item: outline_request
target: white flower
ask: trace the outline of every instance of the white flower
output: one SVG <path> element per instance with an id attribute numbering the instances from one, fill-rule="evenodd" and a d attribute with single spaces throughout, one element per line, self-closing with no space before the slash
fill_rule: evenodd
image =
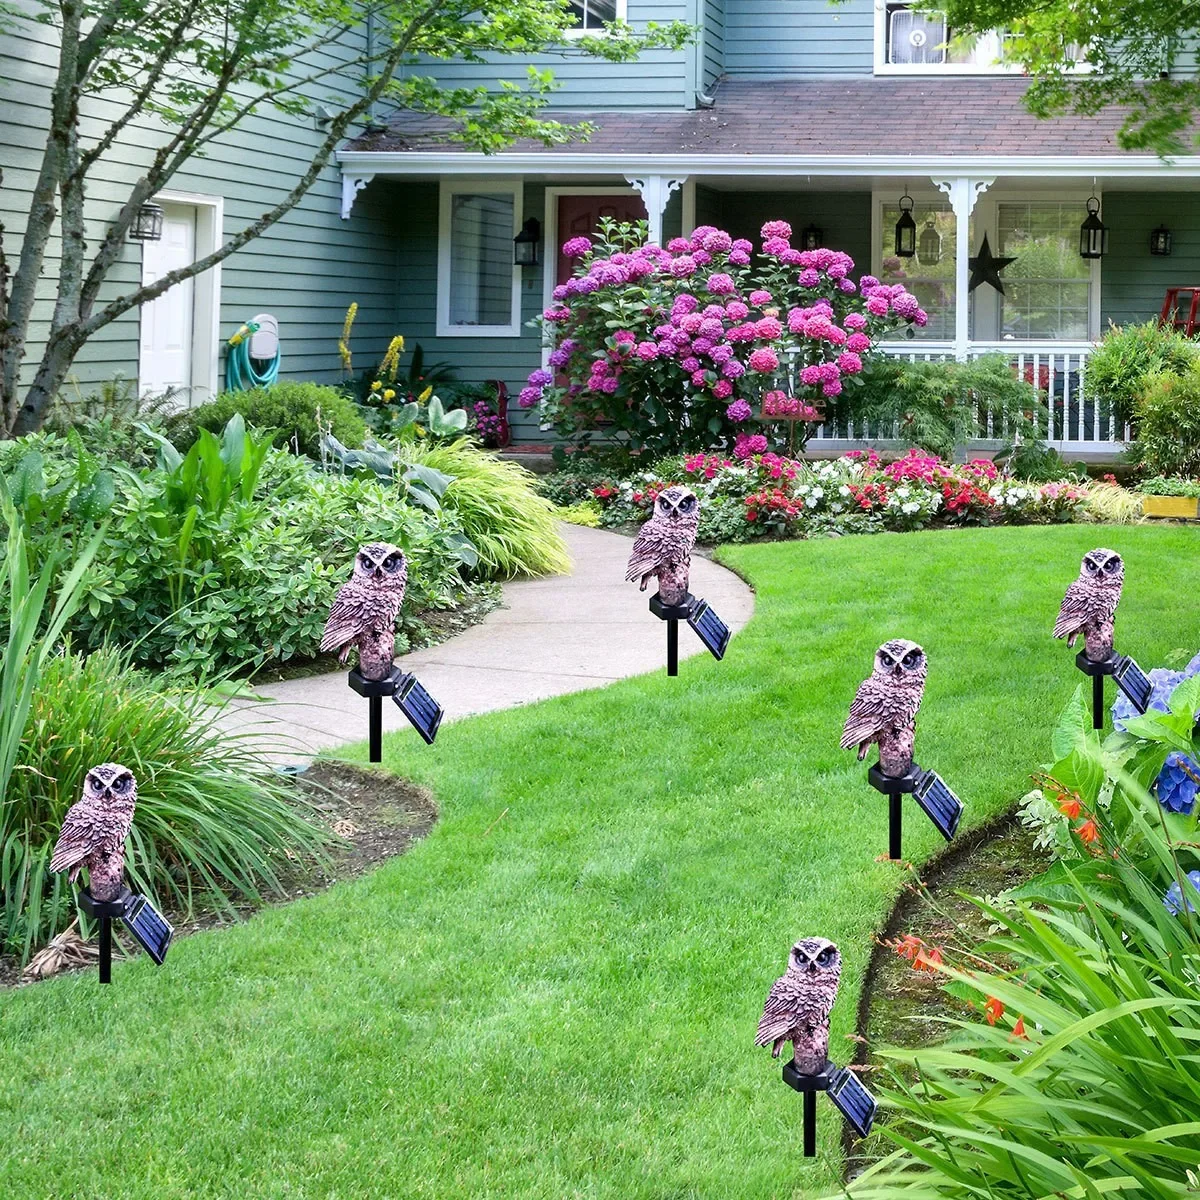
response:
<path id="1" fill-rule="evenodd" d="M 843 497 L 850 497 L 850 489 L 848 485 L 844 484 L 839 487 L 839 494 Z"/>
<path id="2" fill-rule="evenodd" d="M 919 511 L 920 505 L 916 502 L 910 502 L 912 501 L 902 504 L 902 511 L 906 514 L 910 515 Z"/>
<path id="3" fill-rule="evenodd" d="M 819 506 L 819 498 L 814 495 L 806 501 L 805 507 L 811 508 L 815 508 Z"/>
<path id="4" fill-rule="evenodd" d="M 824 492 L 822 488 L 816 487 L 812 489 L 813 498 L 819 499 L 824 496 Z"/>
<path id="5" fill-rule="evenodd" d="M 897 487 L 895 494 L 903 499 L 908 497 L 909 493 L 909 488 L 906 486 Z"/>

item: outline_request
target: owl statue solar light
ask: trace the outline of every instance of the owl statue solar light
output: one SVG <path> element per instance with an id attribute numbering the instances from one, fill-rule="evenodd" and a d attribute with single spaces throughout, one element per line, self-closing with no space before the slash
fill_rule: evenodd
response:
<path id="1" fill-rule="evenodd" d="M 804 1156 L 813 1157 L 816 1152 L 816 1095 L 823 1090 L 862 1137 L 871 1131 L 876 1102 L 852 1073 L 831 1063 L 828 1056 L 830 1016 L 836 999 L 841 970 L 841 958 L 836 944 L 822 937 L 804 937 L 791 946 L 786 971 L 771 985 L 756 1032 L 755 1046 L 771 1046 L 772 1058 L 778 1058 L 785 1043 L 792 1043 L 792 1056 L 783 1065 L 783 1081 L 804 1096 Z"/>
<path id="2" fill-rule="evenodd" d="M 1115 615 L 1121 596 L 1124 578 L 1124 565 L 1120 555 L 1111 549 L 1097 547 L 1083 556 L 1079 576 L 1068 588 L 1062 602 L 1054 628 L 1054 638 L 1066 638 L 1069 647 L 1073 649 L 1080 634 L 1084 636 L 1084 647 L 1076 656 L 1076 666 L 1093 680 L 1093 727 L 1098 730 L 1104 727 L 1104 676 L 1113 675 L 1118 686 L 1140 712 L 1147 711 L 1152 686 L 1140 667 L 1130 657 L 1116 654 L 1113 643 Z"/>
<path id="3" fill-rule="evenodd" d="M 924 770 L 914 761 L 915 720 L 922 701 L 927 673 L 927 660 L 922 646 L 907 639 L 894 639 L 881 645 L 875 655 L 873 672 L 857 689 L 841 738 L 842 749 L 857 748 L 859 761 L 863 761 L 872 742 L 879 747 L 879 761 L 868 770 L 868 782 L 889 799 L 889 860 L 898 861 L 902 858 L 902 796 L 910 793 L 948 842 L 955 836 L 964 805 L 935 772 Z"/>
<path id="4" fill-rule="evenodd" d="M 345 663 L 352 648 L 358 650 L 358 666 L 349 672 L 348 685 L 358 694 L 368 699 L 369 761 L 376 764 L 382 760 L 382 698 L 389 695 L 428 745 L 434 741 L 444 713 L 442 708 L 411 673 L 404 673 L 395 664 L 395 625 L 402 606 L 407 580 L 407 561 L 402 549 L 388 543 L 372 543 L 361 546 L 355 557 L 351 578 L 338 589 L 322 636 L 321 651 L 338 650 L 340 662 Z"/>
<path id="5" fill-rule="evenodd" d="M 680 485 L 673 485 L 662 490 L 655 499 L 652 515 L 642 526 L 635 540 L 625 580 L 639 583 L 639 590 L 645 591 L 650 579 L 657 578 L 658 588 L 649 605 L 651 612 L 667 623 L 667 664 L 669 677 L 678 674 L 678 622 L 685 619 L 716 659 L 722 659 L 731 636 L 730 630 L 705 600 L 695 598 L 689 591 L 691 554 L 697 538 L 700 508 L 698 499 L 690 489 Z"/>
<path id="6" fill-rule="evenodd" d="M 144 896 L 133 894 L 124 882 L 125 844 L 131 830 L 138 796 L 137 780 L 129 769 L 119 763 L 104 763 L 93 767 L 85 774 L 82 797 L 67 811 L 52 855 L 50 869 L 55 872 L 67 871 L 70 883 L 75 884 L 82 869 L 88 869 L 89 887 L 79 889 L 80 908 L 100 923 L 100 983 L 111 982 L 112 919 L 123 920 L 136 939 L 159 965 L 163 962 L 174 929 Z"/>

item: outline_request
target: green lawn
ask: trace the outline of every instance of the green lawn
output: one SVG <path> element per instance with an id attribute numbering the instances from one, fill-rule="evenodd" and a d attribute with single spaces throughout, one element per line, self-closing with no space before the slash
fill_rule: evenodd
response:
<path id="1" fill-rule="evenodd" d="M 918 758 L 957 788 L 974 823 L 1010 806 L 1047 750 L 1050 724 L 1082 678 L 1049 629 L 1083 551 L 1107 543 L 1124 553 L 1128 571 L 1117 644 L 1149 667 L 1200 644 L 1195 569 L 1200 536 L 1191 529 L 1054 527 L 903 535 L 739 547 L 725 557 L 758 588 L 757 614 L 719 665 L 706 656 L 688 661 L 675 681 L 662 674 L 446 727 L 432 750 L 403 735 L 387 743 L 387 765 L 434 788 L 443 817 L 427 841 L 368 877 L 305 902 L 267 912 L 239 928 L 180 941 L 161 971 L 144 961 L 118 968 L 110 990 L 81 975 L 0 996 L 0 1197 L 620 1197 L 768 1197 L 817 1195 L 836 1184 L 842 1167 L 838 1121 L 822 1103 L 819 1158 L 800 1158 L 800 1101 L 752 1038 L 765 994 L 795 936 L 820 932 L 840 942 L 846 962 L 831 1048 L 844 1061 L 869 944 L 901 881 L 897 868 L 874 860 L 886 845 L 886 807 L 838 739 L 847 704 L 881 640 L 901 634 L 924 644 L 932 667 L 918 731 Z M 923 859 L 942 843 L 920 814 L 909 816 L 906 850 Z"/>

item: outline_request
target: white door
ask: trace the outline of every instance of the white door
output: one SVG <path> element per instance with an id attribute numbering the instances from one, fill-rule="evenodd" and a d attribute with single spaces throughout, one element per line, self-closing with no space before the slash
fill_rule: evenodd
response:
<path id="1" fill-rule="evenodd" d="M 161 393 L 169 389 L 190 389 L 192 382 L 192 354 L 194 335 L 194 279 L 186 279 L 141 308 L 141 328 L 139 386 L 142 395 Z M 196 210 L 193 206 L 165 203 L 162 240 L 143 242 L 142 285 L 151 284 L 171 271 L 195 262 L 196 232 Z"/>

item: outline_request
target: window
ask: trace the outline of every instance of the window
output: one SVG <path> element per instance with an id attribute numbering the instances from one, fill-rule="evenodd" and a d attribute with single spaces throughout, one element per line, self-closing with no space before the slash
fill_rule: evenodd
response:
<path id="1" fill-rule="evenodd" d="M 905 3 L 889 3 L 884 6 L 885 26 L 883 31 L 884 61 L 888 66 L 933 67 L 954 66 L 993 67 L 1002 54 L 1002 36 L 996 32 L 970 37 L 955 37 L 942 14 L 918 10 Z"/>
<path id="2" fill-rule="evenodd" d="M 513 240 L 520 226 L 520 184 L 491 181 L 481 185 L 443 184 L 439 227 L 438 336 L 520 336 L 520 271 L 514 264 Z"/>
<path id="3" fill-rule="evenodd" d="M 626 14 L 626 0 L 569 0 L 568 11 L 573 16 L 575 28 L 582 32 L 602 32 L 605 24 L 617 19 L 624 19 Z"/>
<path id="4" fill-rule="evenodd" d="M 1042 202 L 1014 203 L 1001 201 L 997 206 L 998 254 L 1016 258 L 1004 271 L 1005 293 L 1002 299 L 1001 337 L 1064 340 L 1085 340 L 1089 336 L 1092 271 L 1089 263 L 1079 257 L 1080 206 L 1078 202 Z"/>
<path id="5" fill-rule="evenodd" d="M 917 247 L 937 245 L 936 239 L 925 236 L 930 228 L 941 237 L 936 261 L 929 261 L 935 255 L 927 253 L 923 262 L 921 252 L 908 259 L 895 256 L 895 226 L 900 217 L 900 208 L 894 203 L 882 204 L 879 280 L 886 283 L 901 283 L 916 296 L 929 318 L 925 327 L 913 327 L 916 337 L 923 340 L 951 341 L 955 335 L 956 217 L 946 201 L 922 202 L 918 200 L 913 208 L 913 218 L 917 224 Z"/>

